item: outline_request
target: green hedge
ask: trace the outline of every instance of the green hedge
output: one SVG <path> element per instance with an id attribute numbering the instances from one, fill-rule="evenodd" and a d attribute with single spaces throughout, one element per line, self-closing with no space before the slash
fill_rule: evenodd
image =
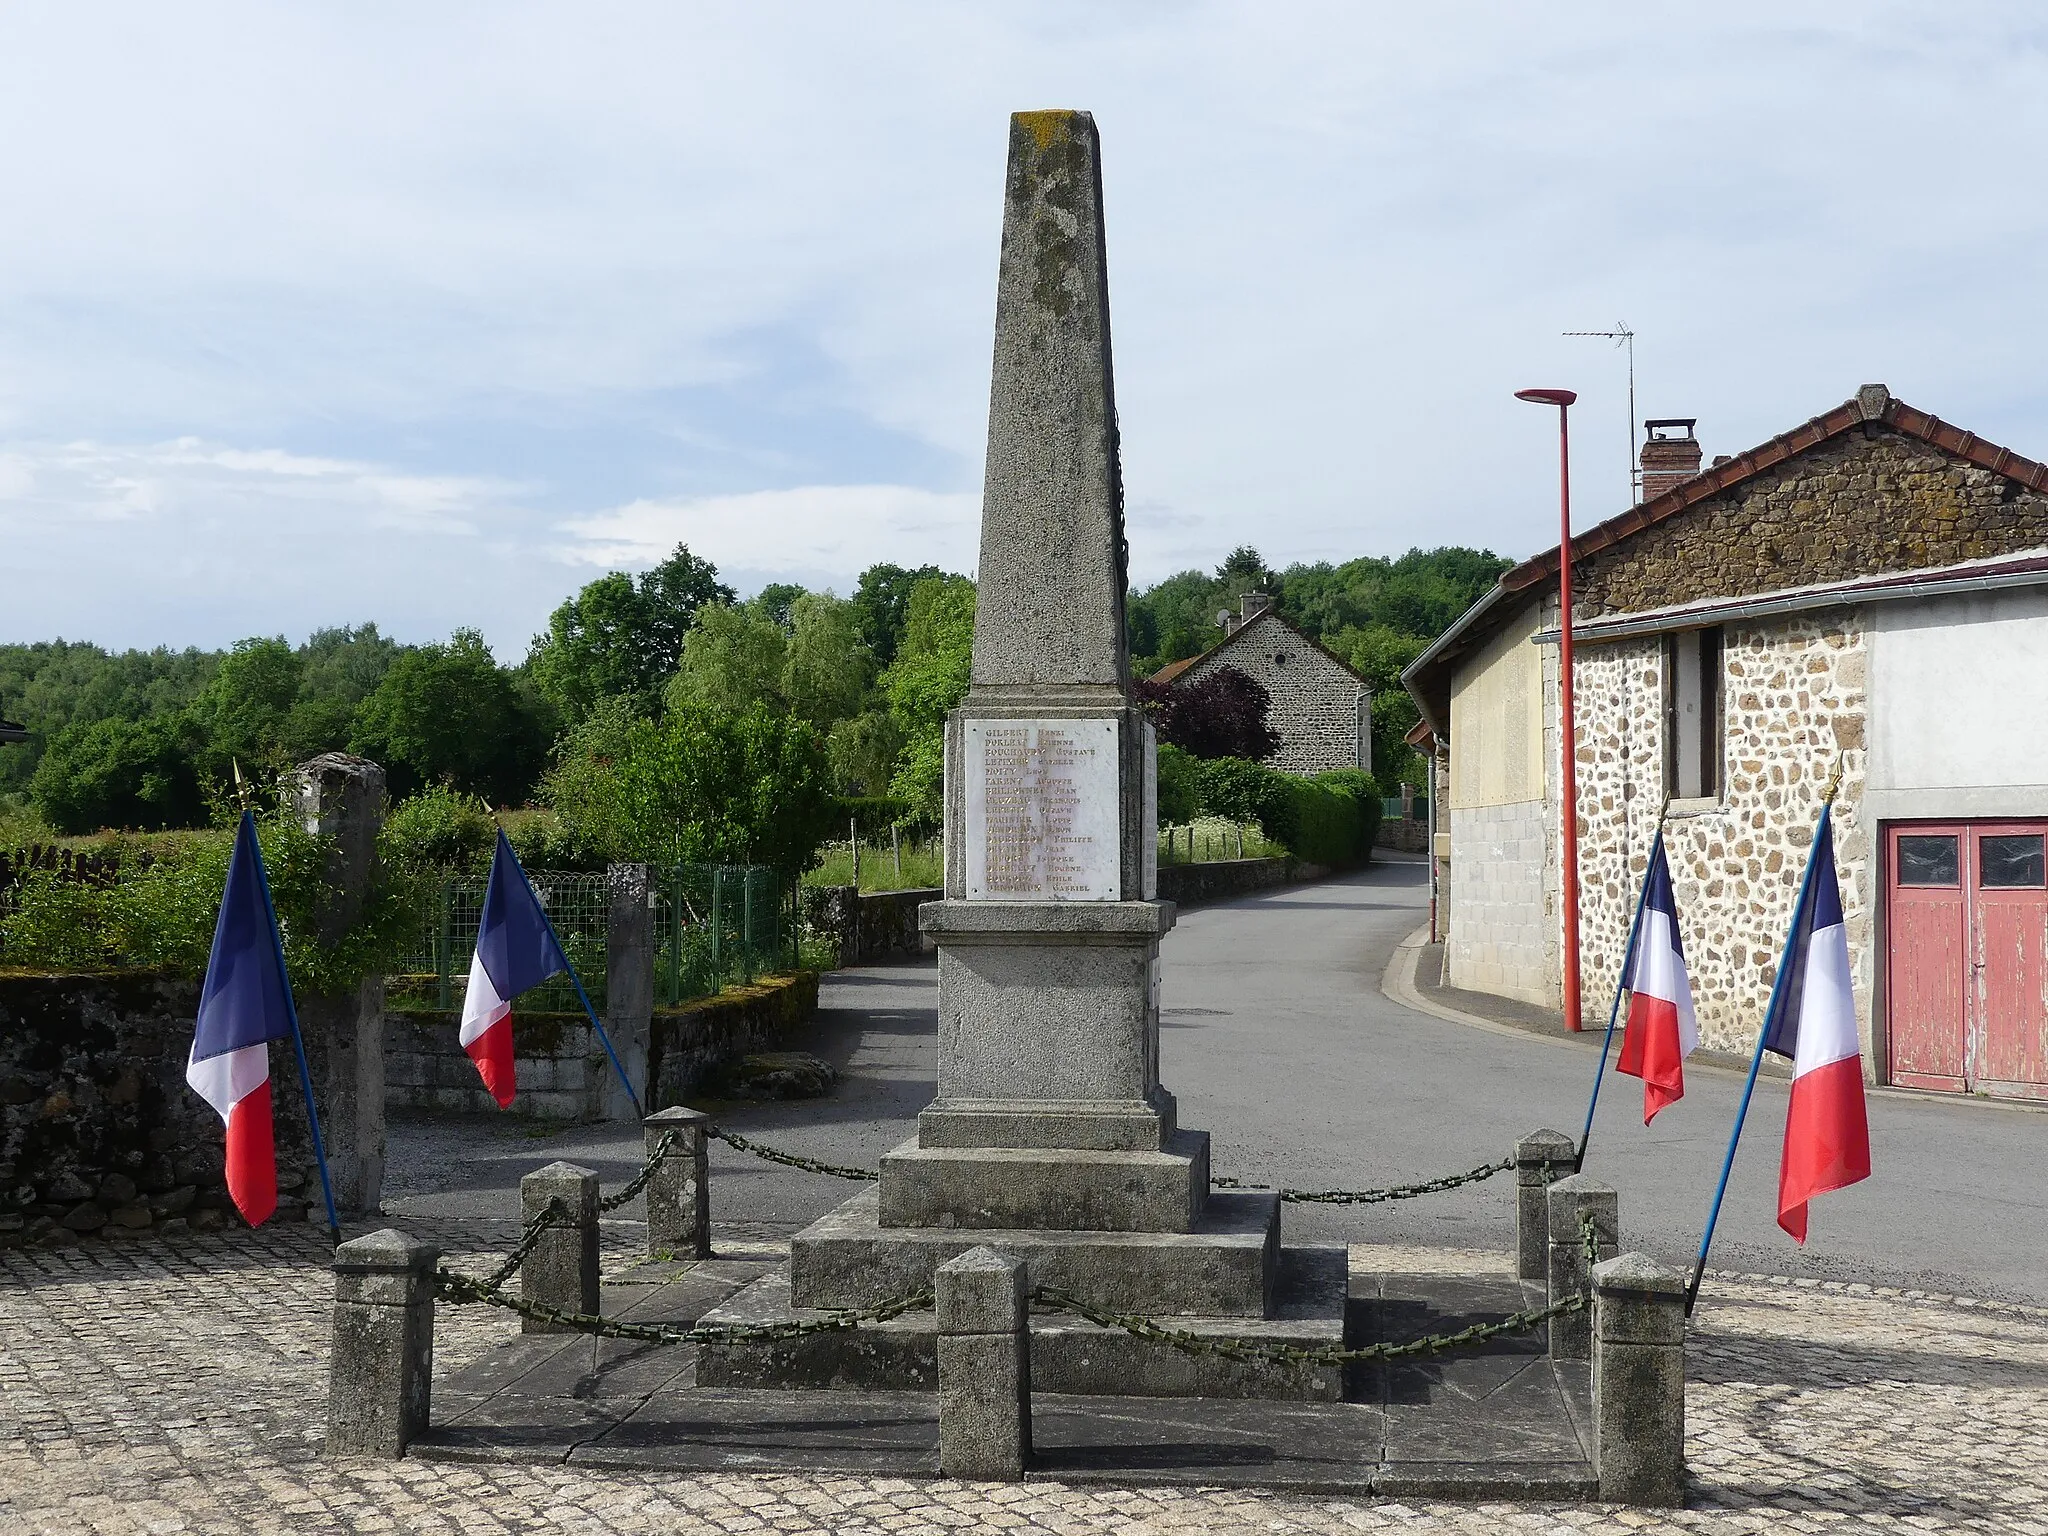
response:
<path id="1" fill-rule="evenodd" d="M 1381 817 L 1379 788 L 1372 775 L 1361 770 L 1340 770 L 1306 779 L 1241 759 L 1219 758 L 1198 763 L 1199 808 L 1206 814 L 1259 825 L 1265 836 L 1305 862 L 1341 868 L 1368 860 Z"/>

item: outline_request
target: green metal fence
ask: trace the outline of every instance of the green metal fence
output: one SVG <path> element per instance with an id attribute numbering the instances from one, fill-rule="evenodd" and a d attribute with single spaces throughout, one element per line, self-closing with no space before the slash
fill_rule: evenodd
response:
<path id="1" fill-rule="evenodd" d="M 762 971 L 792 964 L 796 933 L 791 919 L 792 895 L 769 867 L 693 864 L 653 872 L 651 896 L 656 1006 L 672 1005 L 714 993 L 732 982 L 750 982 Z M 442 881 L 414 939 L 387 984 L 395 1005 L 447 1009 L 459 1007 L 474 953 L 486 883 L 484 877 L 464 875 Z M 587 872 L 529 871 L 530 880 L 594 1006 L 605 1007 L 610 888 L 607 875 Z M 572 983 L 562 975 L 521 996 L 521 1010 L 581 1012 Z"/>
<path id="2" fill-rule="evenodd" d="M 793 894 L 767 866 L 689 864 L 658 872 L 654 885 L 655 997 L 657 1005 L 672 1005 L 711 994 L 734 982 L 750 982 L 763 970 L 791 965 L 796 932 L 792 919 Z"/>

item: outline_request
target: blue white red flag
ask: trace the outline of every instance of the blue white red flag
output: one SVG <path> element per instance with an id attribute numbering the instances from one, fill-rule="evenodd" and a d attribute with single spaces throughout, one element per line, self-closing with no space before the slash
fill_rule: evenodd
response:
<path id="1" fill-rule="evenodd" d="M 1656 840 L 1645 876 L 1642 919 L 1627 969 L 1627 985 L 1631 995 L 1622 1048 L 1615 1070 L 1644 1080 L 1644 1124 L 1684 1094 L 1683 1062 L 1698 1044 L 1698 1030 L 1662 836 Z"/>
<path id="2" fill-rule="evenodd" d="M 290 988 L 279 949 L 253 817 L 245 810 L 239 825 L 199 1007 L 186 1075 L 188 1084 L 220 1114 L 226 1127 L 225 1176 L 233 1204 L 252 1227 L 273 1215 L 278 1201 L 267 1042 L 292 1034 Z"/>
<path id="3" fill-rule="evenodd" d="M 1795 920 L 1785 962 L 1789 969 L 1765 1028 L 1763 1046 L 1794 1062 L 1781 1165 L 1778 1224 L 1798 1241 L 1805 1242 L 1810 1199 L 1869 1177 L 1871 1164 L 1862 1068 L 1845 927 L 1832 849 L 1831 807 L 1824 810 L 1813 853 L 1815 864 Z"/>
<path id="4" fill-rule="evenodd" d="M 532 887 L 502 830 L 498 833 L 463 1010 L 459 1039 L 500 1108 L 510 1106 L 516 1091 L 510 1004 L 519 994 L 570 968 Z"/>

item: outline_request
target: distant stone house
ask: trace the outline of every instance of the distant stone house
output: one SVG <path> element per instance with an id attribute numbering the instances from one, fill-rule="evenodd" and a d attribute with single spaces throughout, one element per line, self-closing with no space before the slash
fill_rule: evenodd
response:
<path id="1" fill-rule="evenodd" d="M 2048 1099 L 2048 881 L 2048 469 L 1868 387 L 1836 409 L 1703 472 L 1690 422 L 1658 422 L 1644 451 L 1645 501 L 1573 539 L 1583 996 L 1587 1027 L 1604 1027 L 1641 876 L 1661 812 L 1704 1045 L 1747 1053 L 1765 1009 L 1827 778 L 1840 765 L 1835 838 L 1866 1069 L 1875 1082 Z M 1556 1007 L 1562 995 L 1555 548 L 1514 568 L 1403 674 L 1440 748 L 1440 929 L 1452 984 Z"/>
<path id="2" fill-rule="evenodd" d="M 1357 672 L 1285 621 L 1271 608 L 1269 596 L 1254 593 L 1243 596 L 1240 615 L 1225 618 L 1226 638 L 1199 656 L 1171 663 L 1151 676 L 1153 683 L 1185 684 L 1230 666 L 1264 687 L 1271 701 L 1268 722 L 1281 741 L 1270 766 L 1304 777 L 1341 768 L 1371 768 L 1371 692 Z"/>

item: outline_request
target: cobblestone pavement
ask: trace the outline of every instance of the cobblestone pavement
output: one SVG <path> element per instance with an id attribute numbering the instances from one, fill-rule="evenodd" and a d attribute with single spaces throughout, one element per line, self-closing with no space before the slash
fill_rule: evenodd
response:
<path id="1" fill-rule="evenodd" d="M 982 1529 L 1067 1532 L 1526 1531 L 2048 1531 L 2048 1311 L 1846 1285 L 1719 1276 L 1708 1284 L 1689 1357 L 1688 1450 L 1696 1487 L 1687 1511 L 1283 1498 L 1238 1492 L 987 1485 L 821 1475 L 651 1477 L 544 1466 L 321 1460 L 330 1287 L 323 1242 L 309 1232 L 270 1231 L 0 1252 L 0 1532 L 326 1531 L 908 1533 Z M 457 1369 L 509 1333 L 517 1321 L 491 1308 L 440 1309 L 436 1370 Z M 508 1223 L 410 1224 L 478 1270 L 505 1244 Z M 606 1227 L 607 1266 L 621 1269 L 639 1246 L 640 1228 Z M 1443 1252 L 1444 1267 L 1487 1262 Z"/>

